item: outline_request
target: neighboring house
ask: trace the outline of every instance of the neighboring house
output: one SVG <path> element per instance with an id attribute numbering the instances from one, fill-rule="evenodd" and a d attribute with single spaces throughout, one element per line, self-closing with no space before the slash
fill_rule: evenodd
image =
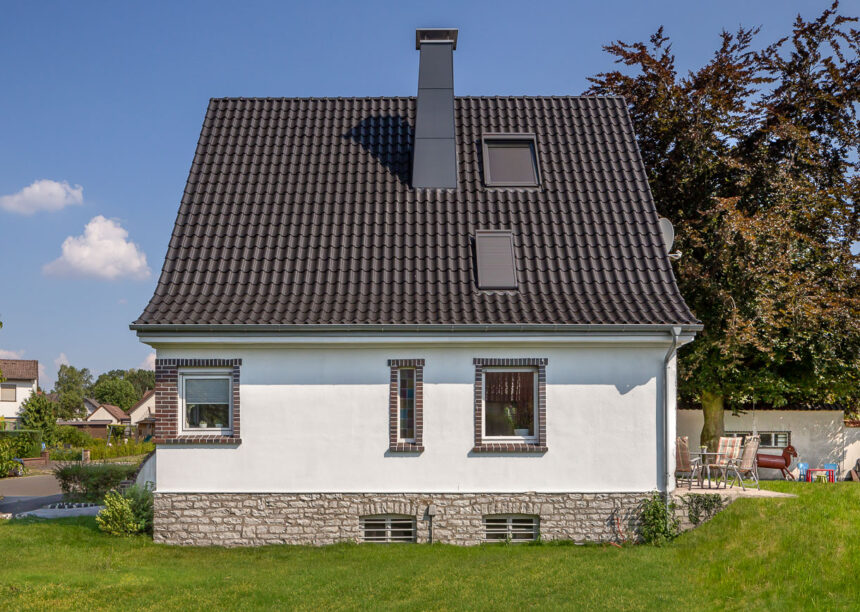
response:
<path id="1" fill-rule="evenodd" d="M 437 541 L 464 544 L 510 539 L 612 540 L 633 535 L 641 502 L 652 491 L 674 489 L 675 351 L 701 328 L 678 291 L 624 100 L 598 97 L 463 97 L 453 95 L 453 59 L 457 30 L 418 30 L 419 66 L 417 98 L 211 99 L 160 279 L 151 301 L 131 328 L 157 352 L 155 540 L 183 544 L 327 543 L 337 541 Z"/>
<path id="2" fill-rule="evenodd" d="M 813 467 L 819 467 L 827 463 L 837 463 L 840 467 L 839 473 L 843 476 L 855 465 L 860 456 L 860 427 L 855 423 L 845 423 L 844 411 L 824 408 L 794 409 L 759 409 L 734 414 L 730 409 L 724 412 L 724 426 L 726 435 L 743 437 L 755 433 L 761 437 L 761 453 L 779 455 L 786 446 L 792 445 L 799 455 L 792 463 L 792 471 L 796 475 L 798 462 L 804 462 Z M 698 444 L 704 421 L 701 409 L 679 409 L 677 413 L 677 434 L 687 436 L 694 448 Z M 762 469 L 760 475 L 763 479 L 783 479 L 782 473 L 777 470 Z"/>
<path id="3" fill-rule="evenodd" d="M 96 400 L 92 398 L 86 398 L 85 396 L 84 401 L 85 416 L 89 416 L 90 415 L 99 408 L 101 404 Z"/>
<path id="4" fill-rule="evenodd" d="M 155 419 L 155 390 L 152 389 L 145 392 L 142 397 L 128 412 L 130 423 L 133 427 L 138 438 L 143 438 L 154 435 Z"/>
<path id="5" fill-rule="evenodd" d="M 0 371 L 4 379 L 0 384 L 0 415 L 3 419 L 7 428 L 14 427 L 18 420 L 21 406 L 32 394 L 38 390 L 38 360 L 22 360 L 0 359 Z"/>
<path id="6" fill-rule="evenodd" d="M 97 408 L 87 416 L 85 420 L 89 422 L 98 422 L 105 421 L 111 424 L 130 424 L 131 420 L 128 414 L 120 408 L 116 406 L 108 404 L 100 404 Z"/>

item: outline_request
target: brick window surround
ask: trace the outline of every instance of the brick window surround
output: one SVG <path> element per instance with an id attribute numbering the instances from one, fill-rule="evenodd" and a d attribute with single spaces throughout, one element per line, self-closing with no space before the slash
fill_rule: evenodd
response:
<path id="1" fill-rule="evenodd" d="M 476 453 L 543 453 L 547 451 L 546 423 L 546 366 L 548 362 L 548 358 L 475 358 L 473 362 L 475 366 L 474 399 L 474 447 L 472 451 Z M 527 367 L 536 368 L 538 380 L 537 431 L 537 440 L 525 442 L 507 441 L 484 441 L 483 436 L 483 379 L 484 369 L 493 367 Z"/>
<path id="2" fill-rule="evenodd" d="M 154 441 L 158 444 L 236 444 L 241 443 L 240 432 L 240 373 L 241 359 L 155 359 L 155 417 L 156 421 Z M 207 434 L 182 434 L 180 426 L 180 412 L 178 388 L 180 370 L 184 368 L 220 368 L 232 370 L 232 431 L 230 435 Z"/>
<path id="3" fill-rule="evenodd" d="M 425 359 L 393 359 L 387 361 L 390 368 L 389 404 L 389 452 L 398 453 L 410 453 L 423 452 L 423 368 L 425 364 Z M 414 410 L 415 432 L 414 442 L 399 442 L 399 415 L 398 384 L 399 372 L 400 368 L 410 368 L 415 370 L 415 387 Z"/>

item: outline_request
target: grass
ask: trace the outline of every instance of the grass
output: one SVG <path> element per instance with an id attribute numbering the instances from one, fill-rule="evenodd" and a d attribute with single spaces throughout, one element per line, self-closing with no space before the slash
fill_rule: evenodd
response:
<path id="1" fill-rule="evenodd" d="M 98 533 L 92 518 L 51 521 L 0 521 L 0 600 L 8 610 L 125 609 L 405 609 L 468 609 L 472 610 L 544 608 L 652 610 L 857 609 L 860 605 L 860 487 L 847 482 L 829 486 L 789 483 L 767 483 L 769 488 L 798 494 L 796 499 L 740 499 L 701 528 L 687 533 L 661 549 L 646 546 L 496 545 L 467 548 L 437 545 L 339 545 L 321 548 L 275 546 L 253 549 L 197 549 L 155 545 L 147 537 L 117 538 Z"/>

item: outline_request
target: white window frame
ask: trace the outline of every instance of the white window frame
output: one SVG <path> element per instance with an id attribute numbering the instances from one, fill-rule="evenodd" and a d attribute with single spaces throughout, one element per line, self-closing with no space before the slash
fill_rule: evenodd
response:
<path id="1" fill-rule="evenodd" d="M 533 443 L 538 440 L 539 428 L 539 411 L 538 402 L 539 398 L 538 393 L 539 372 L 538 368 L 529 366 L 511 367 L 507 367 L 485 366 L 482 371 L 482 399 L 481 403 L 482 419 L 482 440 L 489 442 L 526 442 Z M 486 393 L 487 389 L 486 378 L 487 374 L 496 372 L 525 372 L 533 374 L 533 428 L 534 434 L 530 436 L 492 436 L 487 434 L 486 428 L 487 422 L 486 407 L 487 403 L 486 398 Z"/>
<path id="2" fill-rule="evenodd" d="M 387 514 L 383 515 L 373 515 L 361 516 L 359 520 L 359 525 L 361 536 L 361 541 L 368 543 L 413 543 L 416 541 L 417 529 L 417 522 L 415 517 L 410 515 Z M 383 521 L 383 528 L 386 534 L 381 538 L 373 538 L 369 539 L 366 537 L 367 527 L 367 521 Z M 404 523 L 409 522 L 409 527 L 411 530 L 411 537 L 407 538 L 397 537 L 392 537 L 392 522 Z M 396 530 L 402 530 L 404 527 L 401 523 Z"/>
<path id="3" fill-rule="evenodd" d="M 491 514 L 482 516 L 483 536 L 484 542 L 531 542 L 535 541 L 539 538 L 540 530 L 540 517 L 536 515 L 514 514 Z M 531 526 L 527 529 L 518 525 L 514 525 L 514 521 L 518 520 L 527 519 L 531 521 Z M 503 525 L 489 527 L 488 520 L 498 521 L 503 520 L 505 525 Z M 490 532 L 503 537 L 489 537 Z M 527 535 L 530 537 L 513 537 Z"/>
<path id="4" fill-rule="evenodd" d="M 770 436 L 772 442 L 777 435 L 783 435 L 787 436 L 787 444 L 783 446 L 767 445 L 761 442 L 760 448 L 773 449 L 783 449 L 790 445 L 791 445 L 791 430 L 768 430 L 755 432 L 760 438 L 765 435 Z M 753 432 L 749 430 L 741 430 L 737 431 L 726 431 L 724 435 L 732 437 L 739 437 L 745 441 L 746 437 L 752 436 Z"/>
<path id="5" fill-rule="evenodd" d="M 13 383 L 2 383 L 0 386 L 0 401 L 9 402 L 17 402 L 17 384 Z M 2 390 L 7 389 L 11 388 L 14 397 L 10 400 L 2 399 Z"/>
<path id="6" fill-rule="evenodd" d="M 232 372 L 224 370 L 186 370 L 178 372 L 179 424 L 180 434 L 193 435 L 207 434 L 232 435 L 233 427 L 233 403 L 234 385 Z M 228 403 L 228 426 L 219 428 L 213 427 L 201 428 L 187 427 L 185 418 L 186 414 L 185 387 L 187 379 L 225 379 L 229 382 Z"/>
<path id="7" fill-rule="evenodd" d="M 412 444 L 416 443 L 417 438 L 414 434 L 412 438 L 402 438 L 400 434 L 401 430 L 401 372 L 404 370 L 412 370 L 413 374 L 413 389 L 414 393 L 413 400 L 413 433 L 417 432 L 417 421 L 416 417 L 417 403 L 417 368 L 413 367 L 404 366 L 397 368 L 397 437 L 398 443 L 408 443 Z"/>

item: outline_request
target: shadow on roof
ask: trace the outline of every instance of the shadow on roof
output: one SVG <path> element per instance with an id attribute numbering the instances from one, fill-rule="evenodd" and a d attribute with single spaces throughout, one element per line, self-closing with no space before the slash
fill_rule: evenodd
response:
<path id="1" fill-rule="evenodd" d="M 412 147 L 414 139 L 414 130 L 405 117 L 397 115 L 376 115 L 364 119 L 343 134 L 344 138 L 354 141 L 367 151 L 402 183 L 410 185 L 410 160 Z"/>

